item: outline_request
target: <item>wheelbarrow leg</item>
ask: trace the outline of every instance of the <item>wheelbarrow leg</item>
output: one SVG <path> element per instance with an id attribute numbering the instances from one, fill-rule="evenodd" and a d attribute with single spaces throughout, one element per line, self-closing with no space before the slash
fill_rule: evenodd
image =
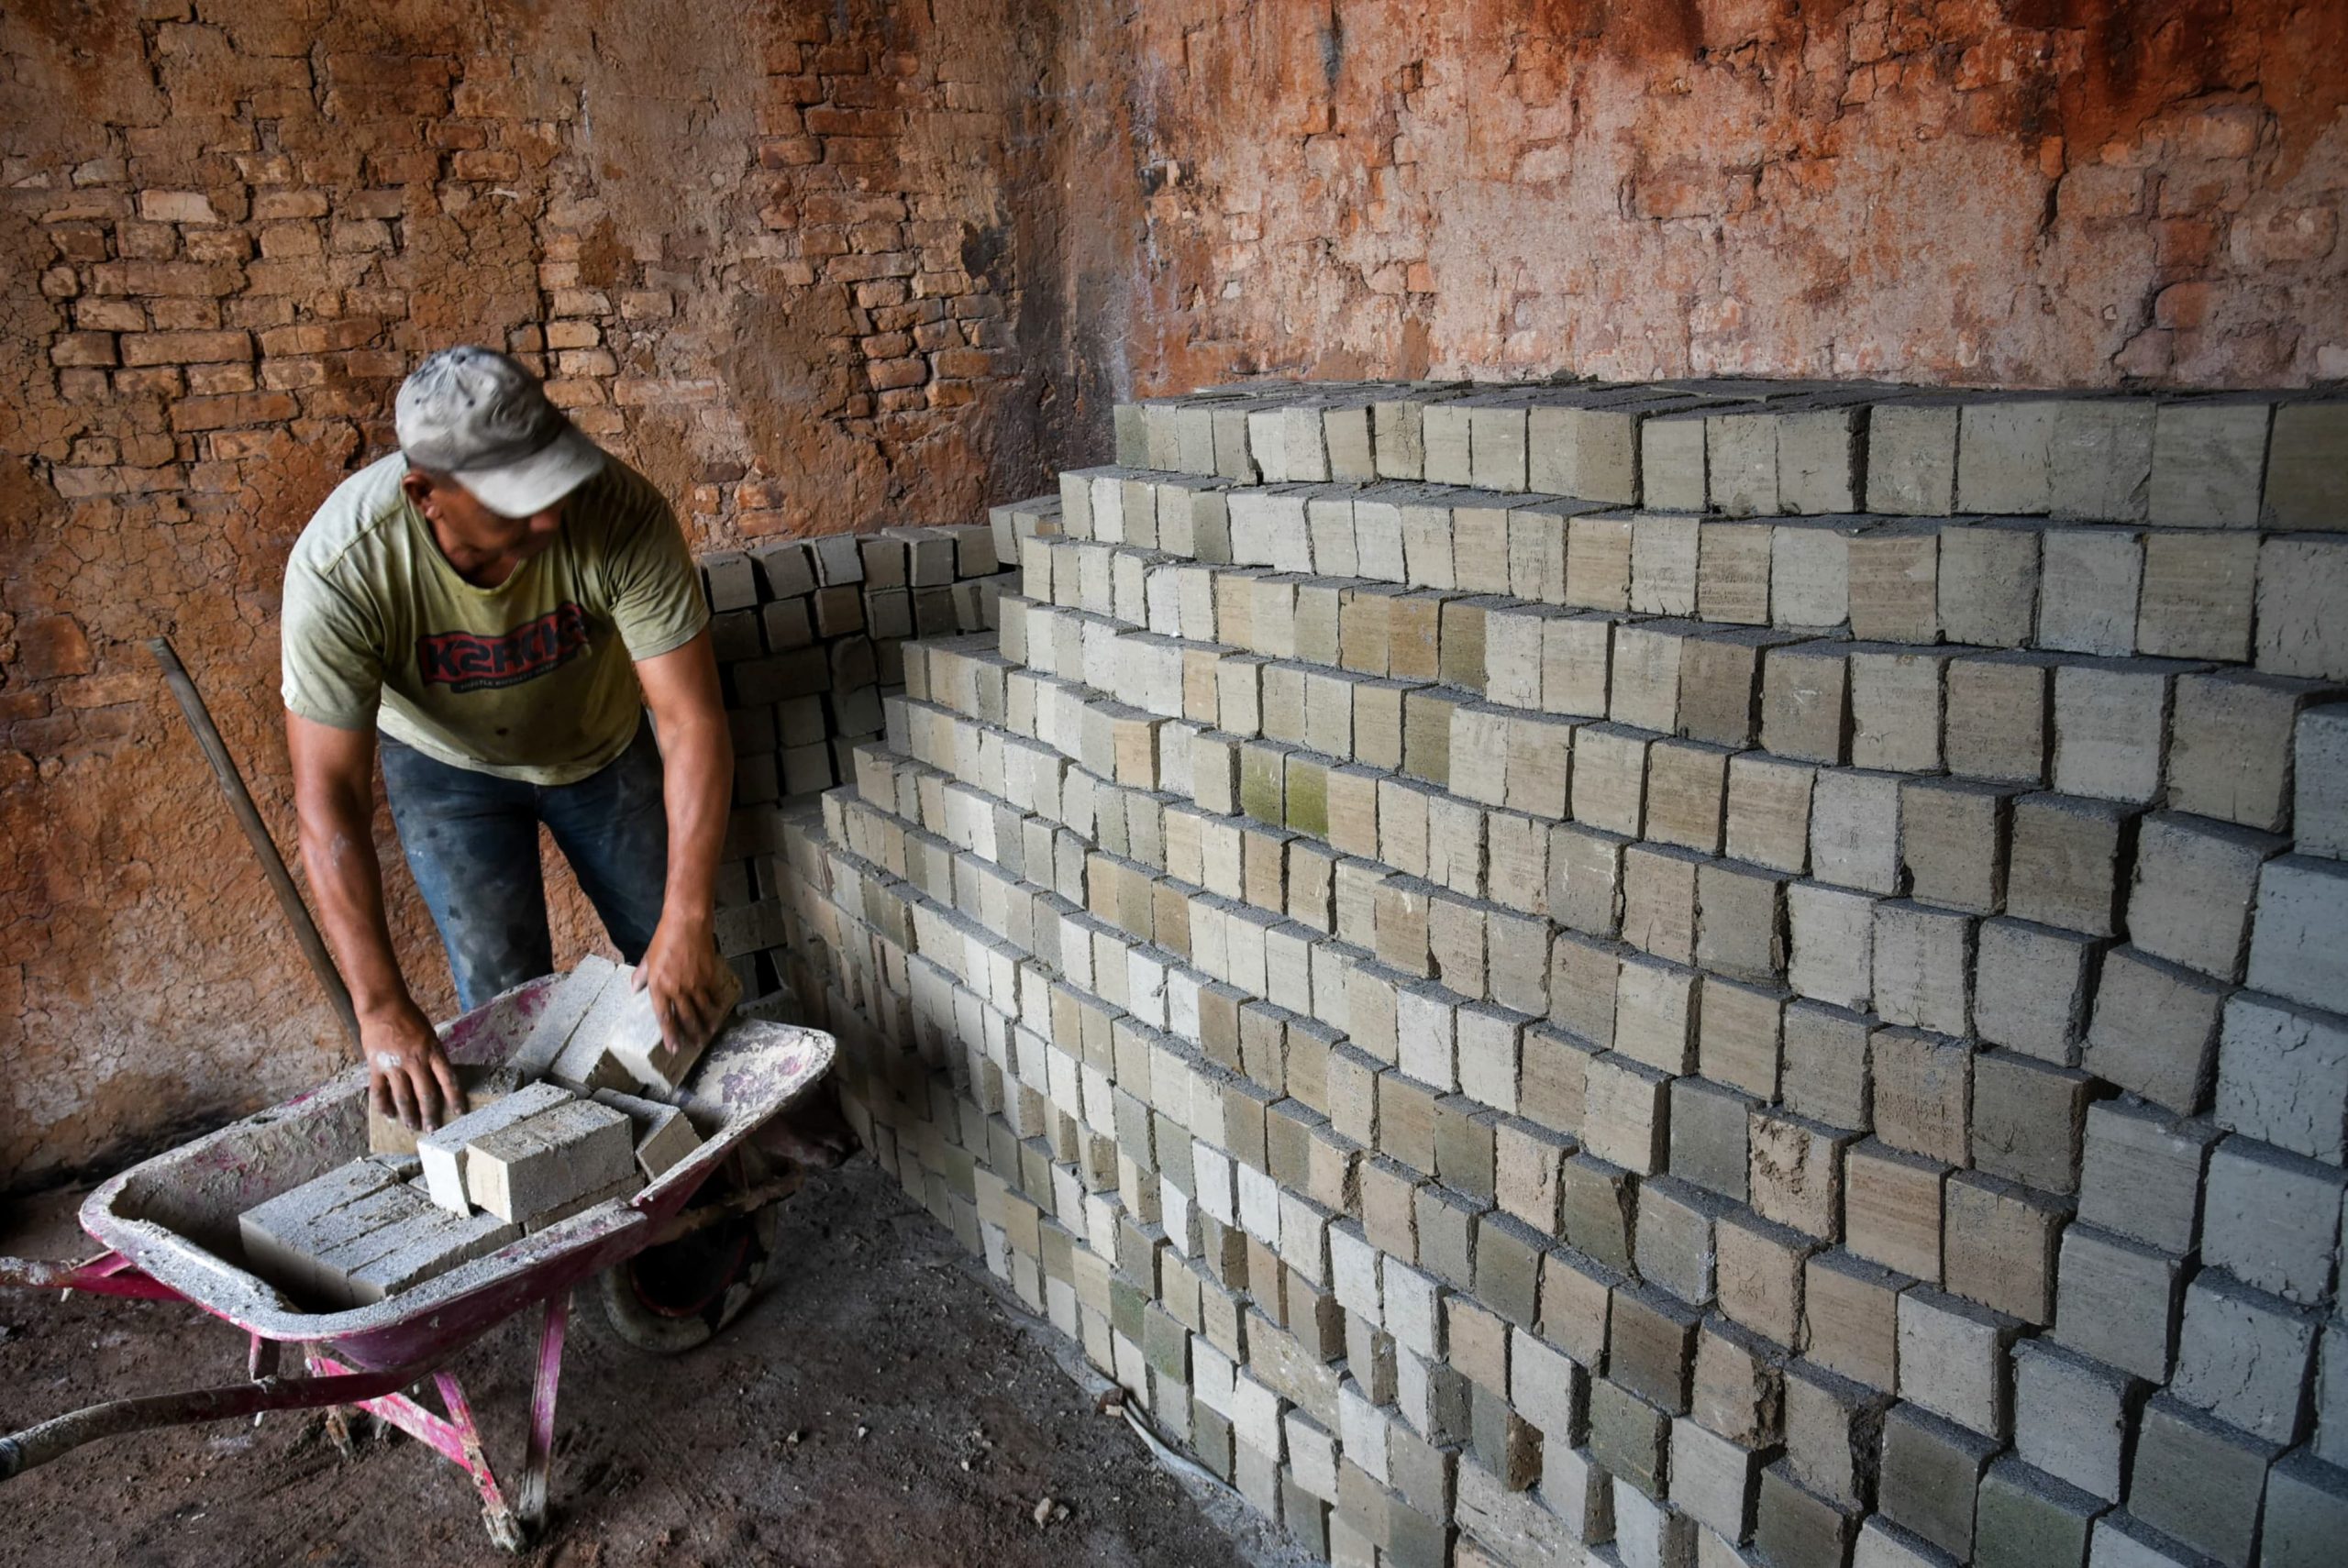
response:
<path id="1" fill-rule="evenodd" d="M 570 1304 L 570 1292 L 565 1291 L 548 1299 L 541 1333 L 525 1469 L 520 1482 L 518 1512 L 524 1530 L 535 1532 L 545 1518 L 549 1487 L 555 1430 L 555 1416 Z"/>
<path id="2" fill-rule="evenodd" d="M 482 1437 L 460 1385 L 452 1374 L 435 1373 L 435 1381 L 462 1456 L 460 1462 L 471 1474 L 482 1496 L 484 1524 L 494 1546 L 506 1552 L 519 1552 L 526 1543 L 524 1528 L 506 1500 L 489 1461 Z"/>

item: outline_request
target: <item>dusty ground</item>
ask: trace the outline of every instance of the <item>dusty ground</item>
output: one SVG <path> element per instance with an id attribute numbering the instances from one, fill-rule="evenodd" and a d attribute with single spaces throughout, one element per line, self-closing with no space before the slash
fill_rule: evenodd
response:
<path id="1" fill-rule="evenodd" d="M 569 1346 L 550 1539 L 526 1559 L 541 1564 L 753 1563 L 819 1568 L 959 1563 L 1222 1565 L 1285 1558 L 1275 1542 L 1233 1543 L 1113 1416 L 1100 1416 L 1035 1331 L 1012 1319 L 951 1241 L 864 1158 L 792 1199 L 766 1293 L 714 1343 L 674 1361 L 646 1358 L 617 1342 L 582 1290 Z M 0 1561 L 62 1568 L 284 1563 L 415 1567 L 494 1561 L 464 1479 L 421 1446 L 398 1436 L 341 1459 L 313 1415 L 139 1434 L 79 1452 L 6 1485 Z M 182 1305 L 12 1294 L 0 1297 L 0 1430 L 104 1397 L 241 1377 L 244 1347 L 233 1331 Z M 460 1368 L 490 1428 L 493 1457 L 518 1457 L 528 1337 L 512 1323 L 470 1351 Z M 66 1256 L 82 1244 L 71 1222 L 78 1194 L 54 1194 L 0 1218 L 0 1254 Z M 1047 1496 L 1069 1508 L 1066 1518 L 1038 1528 L 1033 1510 Z"/>

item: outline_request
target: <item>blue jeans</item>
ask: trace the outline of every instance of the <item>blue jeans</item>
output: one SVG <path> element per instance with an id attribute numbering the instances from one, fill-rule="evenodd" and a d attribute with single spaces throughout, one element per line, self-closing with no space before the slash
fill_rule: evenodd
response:
<path id="1" fill-rule="evenodd" d="M 640 722 L 636 737 L 620 756 L 589 778 L 563 786 L 535 785 L 448 765 L 385 736 L 379 747 L 389 804 L 407 863 L 441 936 L 462 1007 L 469 1010 L 554 967 L 537 831 L 545 823 L 626 962 L 639 962 L 659 922 L 667 872 L 667 833 L 660 756 L 650 723 Z"/>

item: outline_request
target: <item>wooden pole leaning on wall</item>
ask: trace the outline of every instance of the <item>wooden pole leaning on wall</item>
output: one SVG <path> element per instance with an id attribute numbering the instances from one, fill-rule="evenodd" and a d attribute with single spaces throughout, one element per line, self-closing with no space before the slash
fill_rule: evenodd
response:
<path id="1" fill-rule="evenodd" d="M 147 643 L 274 891 L 281 909 L 340 1023 L 355 1046 L 360 1038 L 352 1001 L 330 953 L 196 687 L 167 638 L 157 636 Z"/>

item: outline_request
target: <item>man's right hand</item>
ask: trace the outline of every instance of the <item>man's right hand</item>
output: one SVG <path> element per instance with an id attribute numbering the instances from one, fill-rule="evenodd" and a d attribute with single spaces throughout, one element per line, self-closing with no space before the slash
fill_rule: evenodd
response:
<path id="1" fill-rule="evenodd" d="M 404 999 L 401 1006 L 360 1017 L 361 1051 L 370 1072 L 371 1106 L 381 1115 L 396 1117 L 409 1130 L 432 1131 L 462 1112 L 465 1101 L 451 1067 L 429 1022 L 411 1000 Z"/>

